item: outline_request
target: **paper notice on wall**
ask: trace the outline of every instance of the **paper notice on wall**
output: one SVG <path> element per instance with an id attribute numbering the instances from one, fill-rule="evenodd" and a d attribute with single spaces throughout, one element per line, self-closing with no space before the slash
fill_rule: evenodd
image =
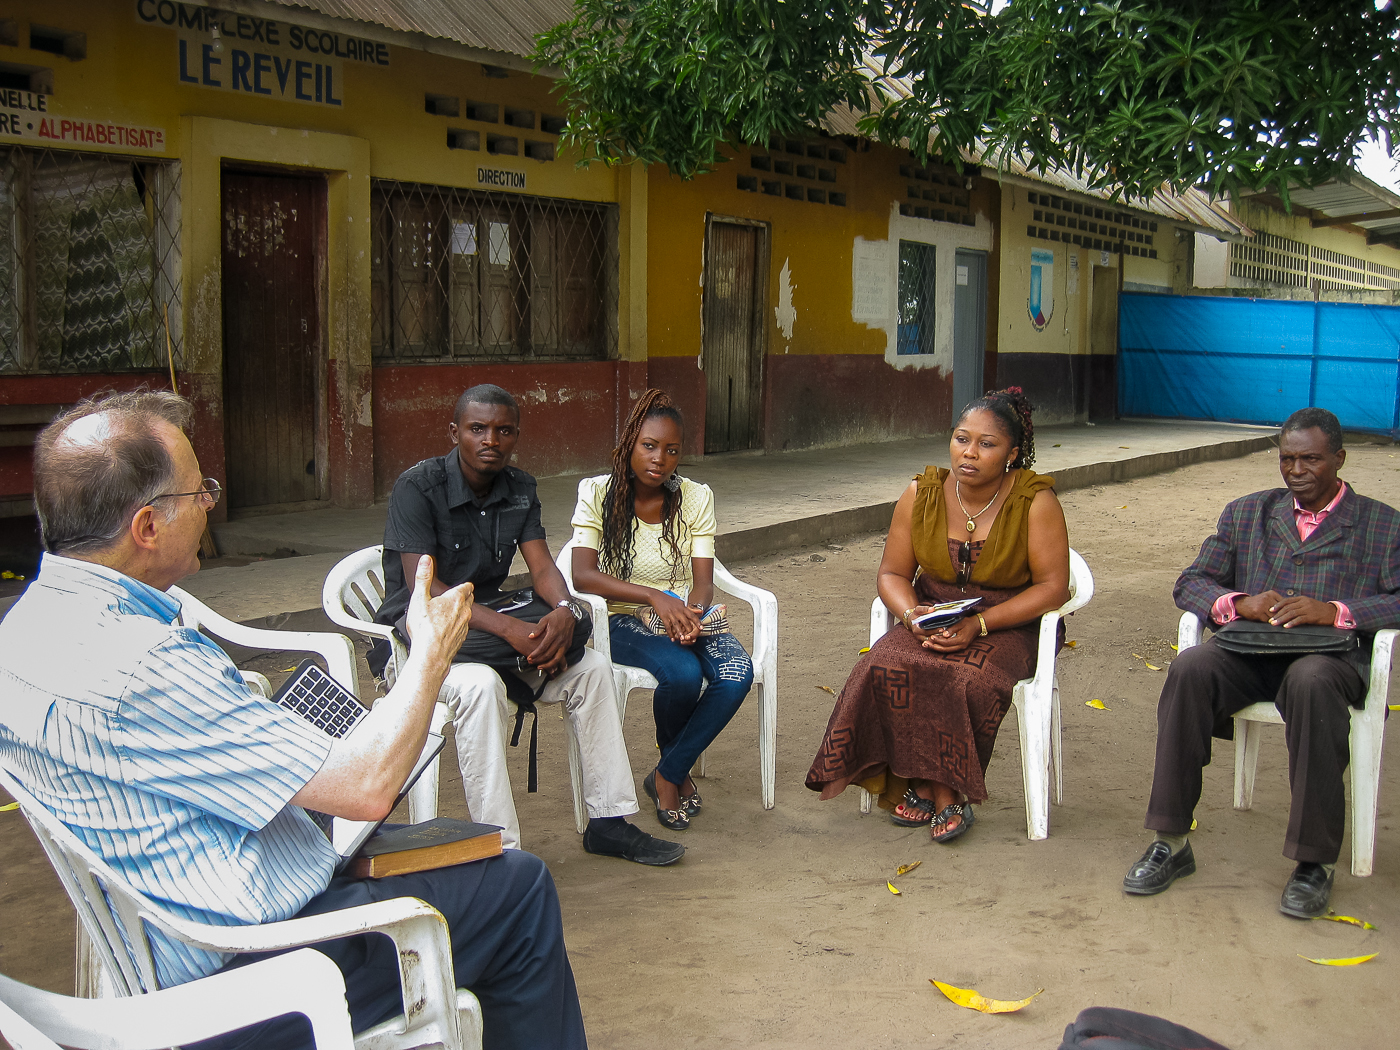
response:
<path id="1" fill-rule="evenodd" d="M 969 282 L 969 278 L 968 267 L 964 265 L 958 265 L 956 268 L 956 276 L 955 278 L 957 286 L 968 286 Z"/>
<path id="2" fill-rule="evenodd" d="M 476 236 L 476 222 L 456 222 L 453 227 L 451 241 L 451 254 L 456 255 L 477 255 Z"/>
<path id="3" fill-rule="evenodd" d="M 1099 265 L 1107 267 L 1111 262 L 1111 254 L 1107 251 L 1100 251 L 1100 261 Z"/>
<path id="4" fill-rule="evenodd" d="M 868 242 L 857 238 L 853 250 L 853 290 L 852 319 L 858 322 L 883 322 L 890 316 L 892 301 L 888 252 L 888 242 Z"/>
<path id="5" fill-rule="evenodd" d="M 1078 293 L 1079 275 L 1079 258 L 1076 252 L 1072 252 L 1069 256 L 1069 268 L 1067 272 L 1066 287 L 1066 293 L 1069 295 L 1074 295 Z"/>

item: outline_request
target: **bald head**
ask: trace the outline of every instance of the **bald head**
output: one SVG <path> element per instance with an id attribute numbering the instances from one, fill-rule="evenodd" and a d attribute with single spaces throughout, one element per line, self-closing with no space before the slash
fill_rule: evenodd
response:
<path id="1" fill-rule="evenodd" d="M 83 401 L 61 414 L 37 436 L 34 458 L 34 494 L 45 549 L 52 553 L 83 556 L 107 549 L 121 536 L 134 513 L 168 488 L 176 472 L 170 442 L 191 421 L 191 404 L 176 394 L 156 390 L 101 396 Z"/>

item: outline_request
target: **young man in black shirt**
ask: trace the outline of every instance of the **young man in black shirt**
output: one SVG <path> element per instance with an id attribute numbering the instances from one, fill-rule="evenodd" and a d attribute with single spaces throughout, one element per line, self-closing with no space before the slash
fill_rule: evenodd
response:
<path id="1" fill-rule="evenodd" d="M 655 838 L 623 819 L 638 811 L 634 783 L 622 733 L 610 663 L 590 648 L 572 667 L 565 664 L 576 621 L 569 592 L 546 544 L 534 477 L 509 465 L 519 434 L 520 409 L 512 396 L 499 386 L 481 384 L 462 393 L 448 429 L 454 448 L 443 456 L 422 461 L 399 476 L 391 496 L 384 540 L 385 599 L 376 620 L 403 630 L 403 617 L 415 583 L 414 569 L 421 554 L 433 555 L 437 571 L 430 588 L 433 596 L 468 580 L 475 585 L 476 602 L 471 629 L 504 638 L 528 665 L 549 678 L 537 703 L 562 702 L 579 742 L 585 803 L 590 818 L 583 842 L 586 851 L 652 865 L 671 865 L 684 855 L 684 846 Z M 473 819 L 502 826 L 505 846 L 520 848 L 519 826 L 504 758 L 511 707 L 501 675 L 483 663 L 459 662 L 449 672 L 439 697 L 451 712 L 466 799 Z M 535 594 L 555 608 L 536 625 L 485 607 L 500 591 L 518 546 L 529 570 Z"/>

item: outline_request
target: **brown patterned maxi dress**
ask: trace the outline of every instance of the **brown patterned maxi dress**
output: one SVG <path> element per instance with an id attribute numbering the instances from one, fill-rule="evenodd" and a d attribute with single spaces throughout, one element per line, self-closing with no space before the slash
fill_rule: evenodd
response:
<path id="1" fill-rule="evenodd" d="M 987 799 L 984 775 L 1015 684 L 1035 672 L 1038 617 L 1030 623 L 977 638 L 961 653 L 941 654 L 926 650 L 902 624 L 897 624 L 857 662 L 840 695 L 805 783 L 827 800 L 856 782 L 880 797 L 881 808 L 892 809 L 900 802 L 909 778 L 944 783 L 976 803 Z M 1031 582 L 1028 554 L 1029 509 L 1036 492 L 1053 487 L 1053 479 L 1022 468 L 984 543 L 973 545 L 973 566 L 969 583 L 962 589 L 955 584 L 957 541 L 948 540 L 942 484 L 949 471 L 931 467 L 918 477 L 912 527 L 914 551 L 921 571 L 914 585 L 919 602 L 927 605 L 981 594 L 988 609 L 1024 590 Z"/>

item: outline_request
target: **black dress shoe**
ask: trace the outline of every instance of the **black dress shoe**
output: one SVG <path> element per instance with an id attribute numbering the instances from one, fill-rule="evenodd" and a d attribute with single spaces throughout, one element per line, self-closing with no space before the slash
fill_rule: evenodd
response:
<path id="1" fill-rule="evenodd" d="M 1283 892 L 1279 907 L 1284 914 L 1303 919 L 1313 919 L 1326 913 L 1333 885 L 1334 873 L 1330 873 L 1319 863 L 1301 862 L 1297 866 Z"/>
<path id="2" fill-rule="evenodd" d="M 690 813 L 684 803 L 684 799 L 680 799 L 680 808 L 676 810 L 664 809 L 659 802 L 658 793 L 655 783 L 656 771 L 652 770 L 643 781 L 644 791 L 654 804 L 658 821 L 662 826 L 674 831 L 679 831 L 688 829 L 690 822 Z"/>
<path id="3" fill-rule="evenodd" d="M 618 857 L 649 866 L 667 866 L 680 860 L 686 851 L 684 845 L 655 838 L 626 821 L 590 821 L 583 836 L 583 845 L 586 852 L 596 855 Z"/>
<path id="4" fill-rule="evenodd" d="M 1169 844 L 1161 840 L 1155 840 L 1144 854 L 1130 869 L 1123 882 L 1124 892 L 1134 895 L 1153 895 L 1165 890 L 1178 878 L 1195 874 L 1196 866 L 1189 840 L 1178 853 L 1173 854 Z"/>

